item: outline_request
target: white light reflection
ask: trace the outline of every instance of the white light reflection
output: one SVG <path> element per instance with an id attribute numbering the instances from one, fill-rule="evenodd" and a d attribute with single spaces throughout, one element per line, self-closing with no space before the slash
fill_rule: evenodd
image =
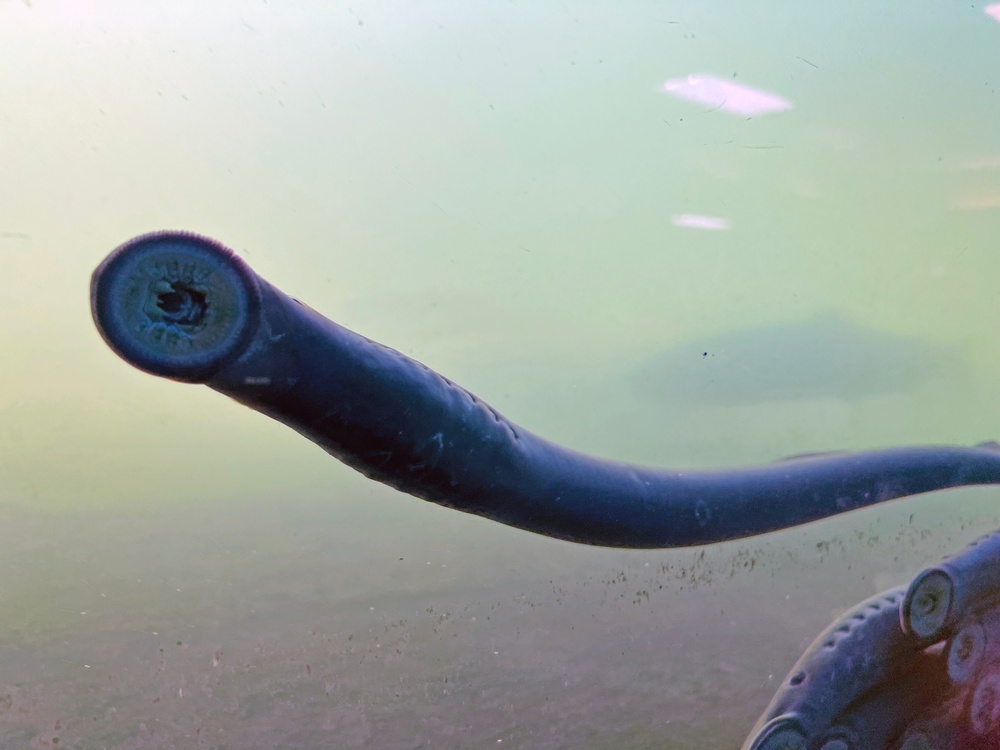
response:
<path id="1" fill-rule="evenodd" d="M 729 230 L 730 226 L 729 220 L 722 217 L 690 214 L 680 214 L 672 217 L 672 222 L 674 226 L 688 228 L 717 231 Z"/>
<path id="2" fill-rule="evenodd" d="M 970 158 L 961 163 L 961 167 L 968 170 L 977 171 L 1000 169 L 1000 155 L 988 155 Z"/>
<path id="3" fill-rule="evenodd" d="M 998 21 L 1000 21 L 1000 3 L 996 3 L 986 7 L 984 11 L 993 18 Z"/>
<path id="4" fill-rule="evenodd" d="M 1000 208 L 1000 193 L 985 193 L 981 194 L 972 194 L 959 197 L 955 202 L 955 207 L 960 210 L 971 211 L 975 211 Z"/>
<path id="5" fill-rule="evenodd" d="M 743 115 L 759 115 L 789 110 L 793 105 L 787 100 L 777 95 L 710 75 L 697 74 L 681 78 L 667 80 L 663 85 L 663 92 L 677 97 L 707 105 L 716 109 Z"/>

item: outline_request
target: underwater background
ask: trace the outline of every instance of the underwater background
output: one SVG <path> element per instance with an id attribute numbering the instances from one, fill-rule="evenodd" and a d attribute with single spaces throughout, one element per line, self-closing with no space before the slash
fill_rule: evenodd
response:
<path id="1" fill-rule="evenodd" d="M 170 227 L 206 233 L 233 247 L 265 278 L 343 325 L 424 361 L 528 429 L 583 451 L 630 461 L 678 467 L 744 465 L 812 451 L 1000 439 L 1000 256 L 1000 8 L 982 3 L 591 2 L 228 0 L 221 2 L 0 0 L 0 439 L 0 746 L 7 748 L 689 748 L 738 746 L 801 651 L 836 614 L 1000 525 L 1000 490 L 960 489 L 904 500 L 755 539 L 694 549 L 631 552 L 574 546 L 443 509 L 367 481 L 285 428 L 201 387 L 167 383 L 129 368 L 102 344 L 89 315 L 90 272 L 115 245 L 141 232 Z"/>

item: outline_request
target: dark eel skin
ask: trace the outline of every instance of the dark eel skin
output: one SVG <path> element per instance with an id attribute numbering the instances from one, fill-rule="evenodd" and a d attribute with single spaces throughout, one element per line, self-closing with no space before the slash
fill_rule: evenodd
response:
<path id="1" fill-rule="evenodd" d="M 808 456 L 747 468 L 690 471 L 643 467 L 594 458 L 547 441 L 514 424 L 466 390 L 413 359 L 340 326 L 258 277 L 243 260 L 218 242 L 192 233 L 167 231 L 140 236 L 116 248 L 92 275 L 91 297 L 94 320 L 108 345 L 138 369 L 171 379 L 204 384 L 291 427 L 365 476 L 426 500 L 543 535 L 585 544 L 635 548 L 687 547 L 749 537 L 802 524 L 901 497 L 961 486 L 1000 483 L 1000 446 L 927 446 Z"/>
<path id="2" fill-rule="evenodd" d="M 843 614 L 812 643 L 790 671 L 742 747 L 746 750 L 1000 750 L 1000 531 L 980 537 L 963 550 L 917 575 L 910 584 L 874 596 Z"/>

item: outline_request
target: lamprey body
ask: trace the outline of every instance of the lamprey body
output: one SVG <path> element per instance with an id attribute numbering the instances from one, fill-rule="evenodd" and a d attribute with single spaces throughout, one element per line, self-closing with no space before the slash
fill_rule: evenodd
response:
<path id="1" fill-rule="evenodd" d="M 755 467 L 710 471 L 691 471 L 643 467 L 599 459 L 556 445 L 514 424 L 466 390 L 413 359 L 340 326 L 261 279 L 231 251 L 213 240 L 184 232 L 162 232 L 139 237 L 117 248 L 94 272 L 91 291 L 93 316 L 106 342 L 127 361 L 147 372 L 181 381 L 202 383 L 286 424 L 366 476 L 426 500 L 540 534 L 586 544 L 638 548 L 683 547 L 749 537 L 802 524 L 896 498 L 960 486 L 1000 483 L 1000 448 L 994 443 L 973 447 L 927 446 L 808 456 Z"/>

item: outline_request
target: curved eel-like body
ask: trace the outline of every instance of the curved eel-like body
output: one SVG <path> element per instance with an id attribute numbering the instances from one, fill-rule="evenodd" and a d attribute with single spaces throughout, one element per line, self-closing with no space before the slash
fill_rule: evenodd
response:
<path id="1" fill-rule="evenodd" d="M 997 534 L 982 538 L 945 562 L 918 575 L 909 586 L 890 590 L 857 605 L 825 630 L 796 663 L 743 746 L 743 750 L 1000 750 L 1000 586 L 996 579 Z M 948 583 L 932 582 L 937 575 Z M 915 604 L 926 598 L 927 606 Z"/>
<path id="2" fill-rule="evenodd" d="M 743 750 L 789 750 L 811 747 L 820 739 L 837 740 L 849 746 L 860 738 L 862 747 L 883 747 L 913 720 L 930 685 L 936 685 L 939 694 L 946 683 L 944 658 L 921 653 L 932 643 L 909 636 L 900 625 L 900 605 L 905 589 L 898 588 L 873 597 L 856 606 L 826 629 L 804 653 L 782 685 Z M 876 733 L 884 739 L 875 742 Z"/>
<path id="3" fill-rule="evenodd" d="M 755 467 L 712 471 L 689 471 L 641 467 L 594 458 L 549 442 L 517 426 L 464 389 L 415 360 L 342 327 L 264 281 L 230 250 L 210 239 L 180 231 L 143 235 L 117 248 L 94 272 L 91 291 L 94 320 L 107 343 L 130 363 L 147 372 L 181 381 L 200 382 L 288 425 L 366 476 L 427 500 L 541 534 L 586 544 L 639 548 L 693 546 L 763 534 L 900 497 L 965 485 L 1000 483 L 1000 451 L 994 443 L 975 447 L 923 446 L 803 457 Z"/>

